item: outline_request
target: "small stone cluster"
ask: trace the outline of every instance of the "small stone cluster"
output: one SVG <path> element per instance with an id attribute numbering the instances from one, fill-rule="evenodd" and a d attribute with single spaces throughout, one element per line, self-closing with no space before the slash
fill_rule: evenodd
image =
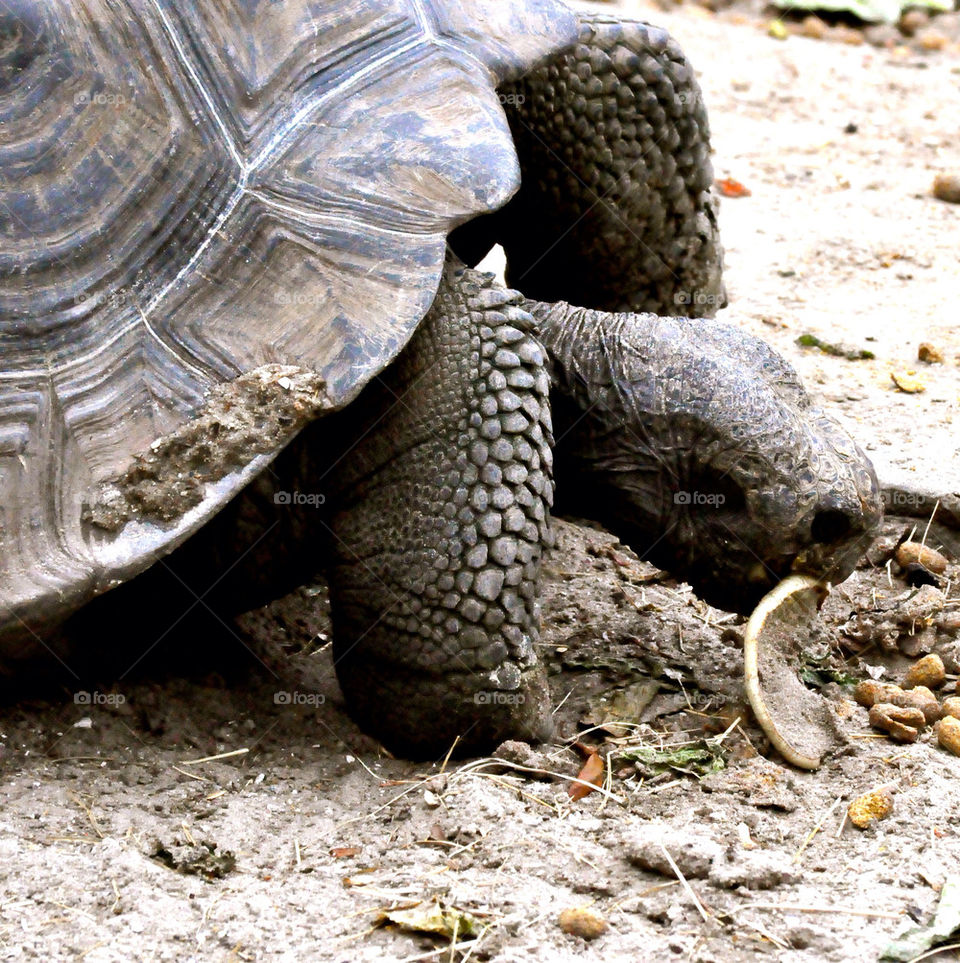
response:
<path id="1" fill-rule="evenodd" d="M 933 690 L 944 684 L 946 674 L 942 659 L 937 654 L 930 654 L 916 661 L 906 673 L 902 686 L 893 683 L 865 680 L 856 687 L 854 694 L 857 703 L 869 710 L 869 721 L 873 727 L 885 732 L 894 740 L 907 743 L 917 742 L 922 729 L 934 725 L 939 744 L 960 757 L 960 696 L 951 696 L 940 702 Z"/>

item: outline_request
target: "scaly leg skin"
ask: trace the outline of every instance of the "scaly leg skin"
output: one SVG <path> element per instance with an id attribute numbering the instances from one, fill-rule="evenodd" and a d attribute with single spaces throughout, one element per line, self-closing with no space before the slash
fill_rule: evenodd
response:
<path id="1" fill-rule="evenodd" d="M 435 303 L 401 356 L 348 409 L 315 425 L 300 447 L 307 475 L 326 475 L 333 508 L 330 575 L 335 664 L 348 709 L 358 724 L 392 751 L 414 758 L 441 757 L 458 738 L 457 754 L 486 751 L 505 738 L 544 739 L 553 731 L 544 672 L 538 661 L 540 557 L 550 539 L 549 510 L 552 501 L 549 381 L 543 349 L 530 334 L 532 318 L 518 307 L 519 295 L 493 286 L 492 278 L 449 264 Z M 338 452 L 345 456 L 329 470 Z"/>
<path id="2" fill-rule="evenodd" d="M 647 311 L 667 315 L 712 316 L 727 302 L 721 280 L 722 254 L 717 225 L 717 198 L 713 195 L 707 115 L 691 65 L 669 33 L 644 23 L 599 16 L 581 19 L 580 44 L 498 91 L 508 115 L 523 173 L 521 189 L 503 210 L 469 223 L 452 234 L 451 247 L 468 263 L 476 263 L 496 241 L 503 245 L 507 258 L 507 281 L 533 299 L 571 303 L 609 311 Z"/>

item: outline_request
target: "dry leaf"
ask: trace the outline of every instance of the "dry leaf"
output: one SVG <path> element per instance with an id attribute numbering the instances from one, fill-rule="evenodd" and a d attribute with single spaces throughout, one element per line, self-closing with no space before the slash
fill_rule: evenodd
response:
<path id="1" fill-rule="evenodd" d="M 910 376 L 906 373 L 891 372 L 891 377 L 897 388 L 906 393 L 920 393 L 926 391 L 926 386 L 920 379 Z"/>
<path id="2" fill-rule="evenodd" d="M 441 936 L 448 939 L 475 936 L 480 928 L 475 917 L 468 913 L 454 908 L 431 903 L 423 904 L 408 910 L 382 911 L 379 916 L 379 922 L 390 922 L 408 931 L 427 933 Z"/>
<path id="3" fill-rule="evenodd" d="M 597 788 L 601 787 L 604 774 L 604 760 L 598 753 L 592 752 L 578 774 L 578 779 Z M 580 800 L 594 790 L 580 783 L 572 783 L 568 791 L 572 800 Z"/>
<path id="4" fill-rule="evenodd" d="M 715 184 L 721 195 L 725 197 L 736 198 L 750 196 L 752 192 L 744 185 L 740 182 L 732 178 L 724 178 L 716 180 Z"/>
<path id="5" fill-rule="evenodd" d="M 329 852 L 330 856 L 336 859 L 352 857 L 358 855 L 361 851 L 361 847 L 337 847 L 331 849 Z"/>

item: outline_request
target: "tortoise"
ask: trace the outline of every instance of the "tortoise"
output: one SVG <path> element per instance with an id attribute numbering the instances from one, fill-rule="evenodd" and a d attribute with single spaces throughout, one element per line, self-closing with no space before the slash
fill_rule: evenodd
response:
<path id="1" fill-rule="evenodd" d="M 791 569 L 839 581 L 849 574 L 877 526 L 882 508 L 871 463 L 833 419 L 811 403 L 792 368 L 760 341 L 710 316 L 725 303 L 705 108 L 691 66 L 669 34 L 642 22 L 577 16 L 556 0 L 242 0 L 177 4 L 170 0 L 11 0 L 0 13 L 0 652 L 8 673 L 57 645 L 76 609 L 162 560 L 189 585 L 216 583 L 208 599 L 226 612 L 250 609 L 323 568 L 329 574 L 336 668 L 348 709 L 363 729 L 403 755 L 484 751 L 503 738 L 545 738 L 551 727 L 544 675 L 538 656 L 540 558 L 548 545 L 555 482 L 560 510 L 598 520 L 722 607 L 743 611 Z M 505 247 L 511 290 L 472 268 L 495 241 Z"/>

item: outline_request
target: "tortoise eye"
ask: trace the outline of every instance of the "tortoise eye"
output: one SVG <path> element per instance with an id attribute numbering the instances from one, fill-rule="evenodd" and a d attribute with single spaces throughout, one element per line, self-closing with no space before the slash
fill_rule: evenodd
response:
<path id="1" fill-rule="evenodd" d="M 47 36 L 44 23 L 36 2 L 28 0 L 6 0 L 0 7 L 0 94 L 17 81 L 18 75 L 28 68 L 33 61 L 47 50 Z"/>

